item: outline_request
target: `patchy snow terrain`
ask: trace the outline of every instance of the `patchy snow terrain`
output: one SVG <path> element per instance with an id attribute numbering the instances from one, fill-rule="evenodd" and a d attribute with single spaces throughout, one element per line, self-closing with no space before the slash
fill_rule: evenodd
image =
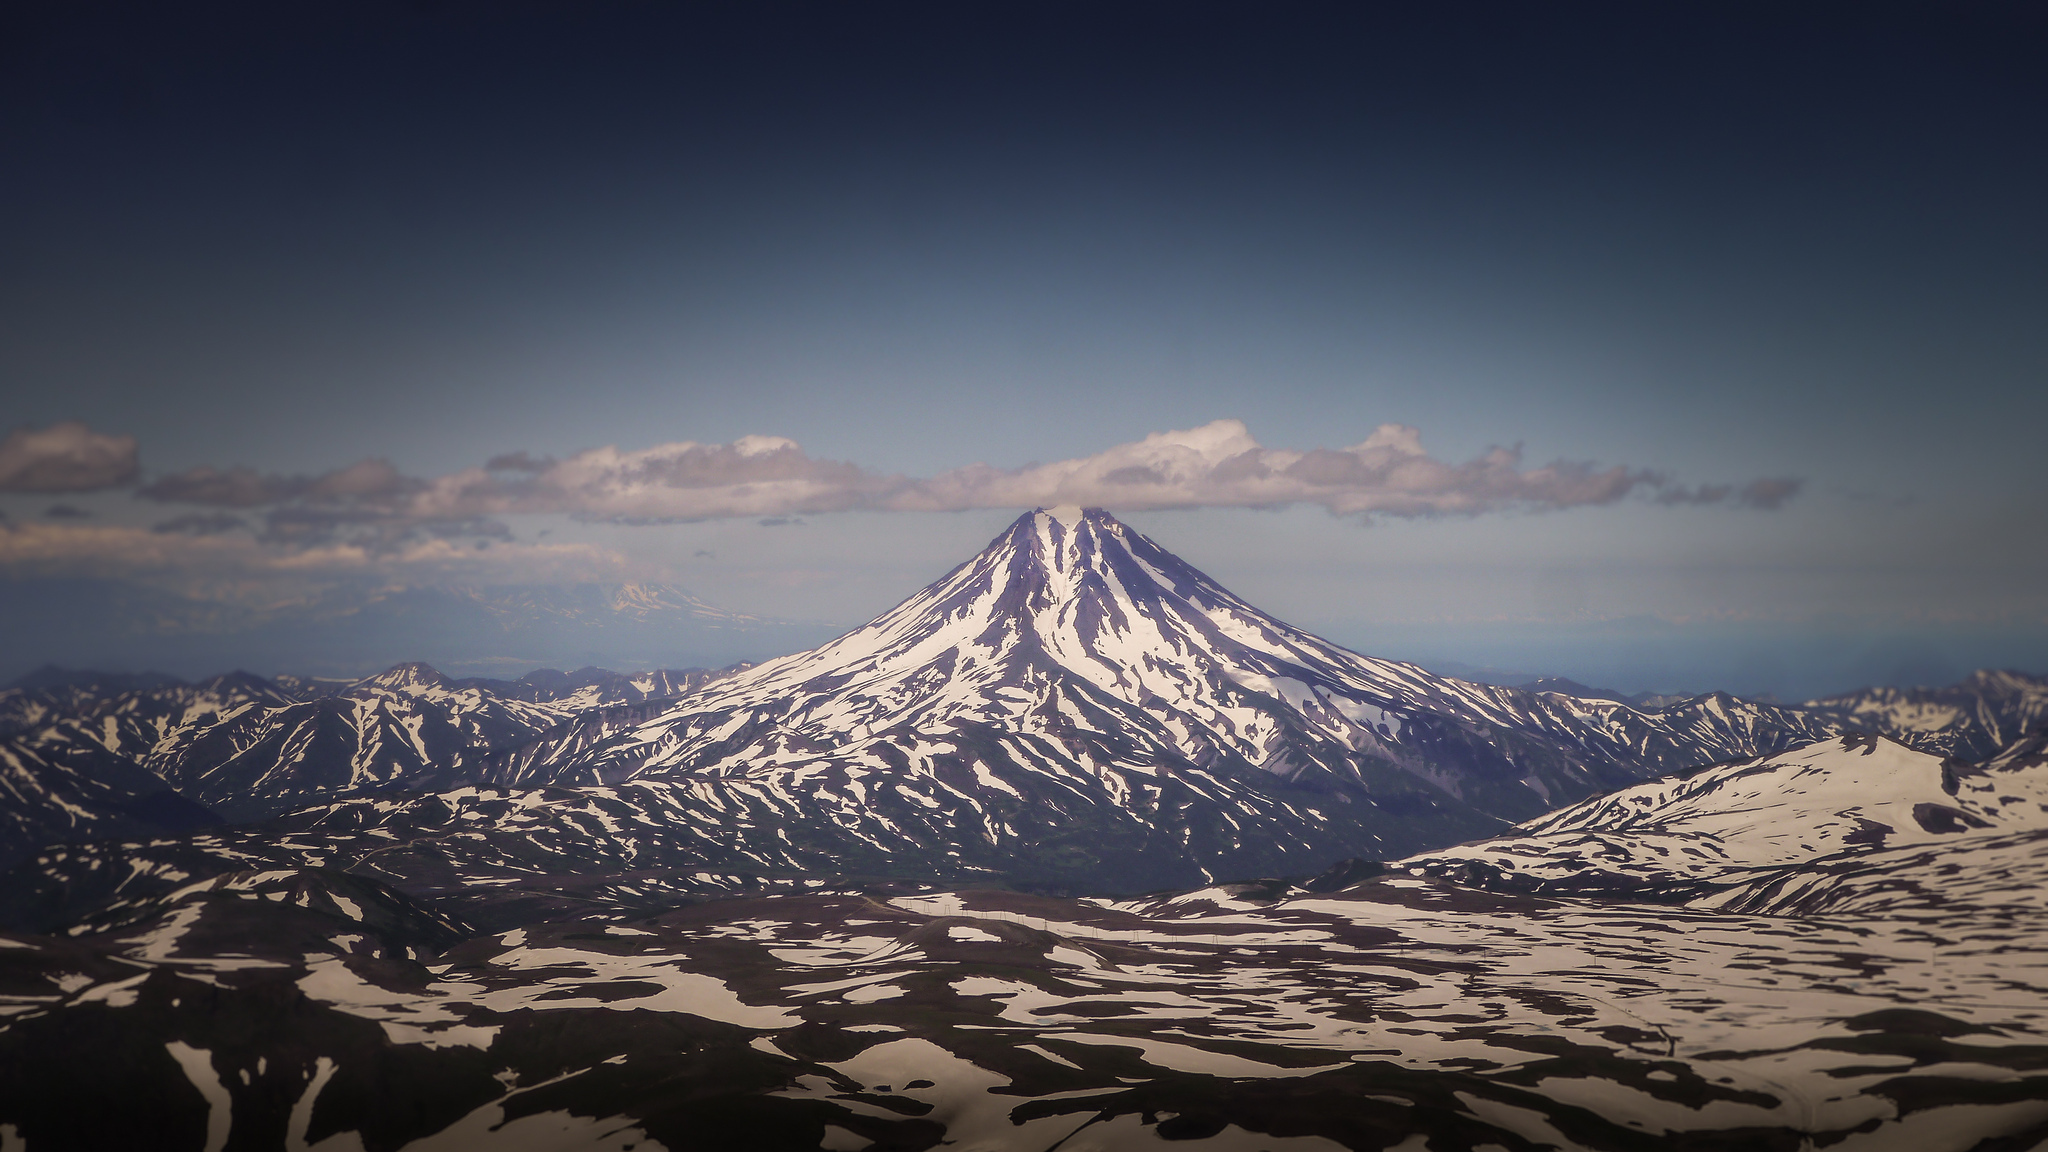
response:
<path id="1" fill-rule="evenodd" d="M 1944 760 L 1880 737 L 1848 736 L 1780 754 L 1678 774 L 1583 801 L 1490 839 L 1416 857 L 1405 863 L 1419 871 L 1500 889 L 1544 893 L 1591 893 L 1724 903 L 1731 888 L 1748 888 L 1764 875 L 1801 876 L 1811 888 L 1838 866 L 1863 867 L 1873 860 L 1957 859 L 1960 853 L 1993 852 L 2048 834 L 2048 774 L 2038 733 L 1979 766 Z"/>
<path id="2" fill-rule="evenodd" d="M 1397 871 L 1338 885 L 1237 884 L 1127 901 L 1054 899 L 1011 892 L 875 889 L 717 901 L 646 916 L 546 921 L 480 934 L 372 882 L 323 871 L 281 870 L 222 876 L 169 894 L 122 926 L 45 938 L 0 937 L 0 1080 L 18 1086 L 0 1112 L 26 1146 L 667 1149 L 960 1148 L 1466 1149 L 1470 1148 L 1954 1150 L 2030 1146 L 2048 1137 L 2048 948 L 2002 913 L 1952 901 L 1936 925 L 1859 917 L 1773 917 L 1483 892 Z"/>
<path id="3" fill-rule="evenodd" d="M 2012 671 L 1982 670 L 1949 687 L 1878 687 L 1807 702 L 1803 708 L 1838 719 L 1854 729 L 1892 736 L 1918 749 L 1970 760 L 1981 760 L 2012 744 L 2048 720 L 2048 680 Z"/>

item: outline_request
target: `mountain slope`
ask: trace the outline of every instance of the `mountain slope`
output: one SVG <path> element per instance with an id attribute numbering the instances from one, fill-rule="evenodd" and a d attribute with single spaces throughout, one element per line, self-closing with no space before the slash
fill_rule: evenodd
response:
<path id="1" fill-rule="evenodd" d="M 1673 900 L 1756 911 L 1791 911 L 1794 905 L 1776 903 L 1791 881 L 1808 912 L 1825 904 L 1816 890 L 1849 875 L 1883 874 L 1905 889 L 1904 870 L 1925 868 L 2011 876 L 2030 854 L 2039 857 L 2048 832 L 2048 770 L 2036 735 L 1981 766 L 1944 760 L 1886 739 L 1853 735 L 1778 754 L 1651 781 L 1585 801 L 1521 825 L 1508 834 L 1407 859 L 1409 869 L 1488 887 L 1556 894 L 1577 893 Z M 1988 852 L 1980 867 L 1964 868 L 1965 858 Z"/>
<path id="2" fill-rule="evenodd" d="M 215 814 L 173 792 L 161 779 L 117 756 L 98 749 L 69 749 L 67 755 L 53 756 L 16 738 L 0 738 L 0 868 L 11 866 L 41 846 L 70 841 L 173 835 L 220 822 Z"/>
<path id="3" fill-rule="evenodd" d="M 433 772 L 311 783 L 293 795 L 309 806 L 267 825 L 195 836 L 182 844 L 52 852 L 22 890 L 35 907 L 87 904 L 214 872 L 262 865 L 348 867 L 417 892 L 568 876 L 628 876 L 652 898 L 731 889 L 730 877 L 979 877 L 1054 889 L 1130 892 L 1253 876 L 1317 873 L 1341 857 L 1384 858 L 1480 837 L 1563 802 L 1653 774 L 1829 734 L 1804 715 L 1715 695 L 1644 713 L 1618 702 L 1469 684 L 1349 652 L 1266 616 L 1103 512 L 1027 513 L 978 556 L 870 625 L 819 649 L 737 672 L 678 700 L 587 710 L 496 756 L 461 763 L 481 784 L 407 796 Z M 243 752 L 241 788 L 276 792 L 276 741 Z M 339 708 L 349 693 L 311 704 Z"/>
<path id="4" fill-rule="evenodd" d="M 232 819 L 256 818 L 338 793 L 403 786 L 423 787 L 464 781 L 471 763 L 495 744 L 520 741 L 556 722 L 558 711 L 545 705 L 502 699 L 477 688 L 458 688 L 426 665 L 401 665 L 329 697 L 188 720 L 194 728 L 181 739 L 153 748 L 144 763 L 186 794 L 210 804 Z"/>
<path id="5" fill-rule="evenodd" d="M 752 666 L 743 662 L 728 669 L 660 669 L 636 673 L 618 673 L 595 667 L 585 667 L 569 672 L 541 668 L 514 681 L 468 678 L 451 682 L 457 688 L 477 687 L 506 698 L 551 704 L 570 711 L 671 700 L 714 680 Z"/>

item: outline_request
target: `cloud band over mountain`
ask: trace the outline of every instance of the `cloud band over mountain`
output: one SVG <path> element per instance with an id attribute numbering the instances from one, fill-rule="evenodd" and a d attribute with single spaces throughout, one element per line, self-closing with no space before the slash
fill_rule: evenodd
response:
<path id="1" fill-rule="evenodd" d="M 494 457 L 484 466 L 429 478 L 407 476 L 387 460 L 373 458 L 323 474 L 285 475 L 207 465 L 153 478 L 133 490 L 136 498 L 184 509 L 153 524 L 0 522 L 0 573 L 133 575 L 181 586 L 284 579 L 433 578 L 436 573 L 530 581 L 582 570 L 617 575 L 623 558 L 606 549 L 521 542 L 501 517 L 541 514 L 614 524 L 654 524 L 744 518 L 767 520 L 846 511 L 928 512 L 1080 505 L 1126 511 L 1312 505 L 1351 519 L 1442 517 L 1608 505 L 1633 497 L 1664 505 L 1720 505 L 1775 510 L 1800 490 L 1796 479 L 1685 487 L 1648 468 L 1560 461 L 1527 468 L 1519 448 L 1497 448 L 1464 463 L 1432 457 L 1414 427 L 1387 423 L 1353 446 L 1301 450 L 1263 447 L 1239 420 L 1224 419 L 1191 429 L 1160 432 L 1083 457 L 1007 469 L 978 463 L 919 479 L 811 456 L 791 439 L 751 435 L 722 445 L 680 441 L 632 451 L 607 446 L 556 459 L 519 452 Z M 7 492 L 38 493 L 129 487 L 139 479 L 135 441 L 67 422 L 42 431 L 18 430 L 0 446 L 0 476 Z"/>
<path id="2" fill-rule="evenodd" d="M 975 463 L 922 480 L 809 456 L 794 440 L 750 435 L 727 444 L 669 443 L 631 452 L 605 446 L 557 460 L 518 453 L 496 457 L 486 465 L 431 479 L 405 478 L 383 460 L 371 460 L 321 476 L 286 477 L 204 467 L 157 479 L 138 494 L 158 501 L 226 507 L 323 508 L 364 521 L 378 518 L 421 524 L 477 524 L 489 517 L 520 513 L 551 513 L 619 523 L 649 523 L 852 511 L 953 511 L 1077 504 L 1127 511 L 1313 504 L 1343 517 L 1422 517 L 1611 504 L 1640 492 L 1666 504 L 1725 504 L 1775 509 L 1798 490 L 1799 480 L 1777 478 L 1683 489 L 1654 470 L 1566 461 L 1524 468 L 1520 448 L 1498 448 L 1458 464 L 1429 455 L 1414 427 L 1387 423 L 1350 448 L 1297 450 L 1262 447 L 1239 420 L 1224 419 L 1192 429 L 1155 433 L 1086 457 L 1006 469 Z"/>
<path id="3" fill-rule="evenodd" d="M 133 483 L 140 471 L 136 438 L 96 433 L 82 422 L 66 421 L 45 429 L 17 428 L 0 441 L 0 493 L 76 493 L 114 488 Z"/>

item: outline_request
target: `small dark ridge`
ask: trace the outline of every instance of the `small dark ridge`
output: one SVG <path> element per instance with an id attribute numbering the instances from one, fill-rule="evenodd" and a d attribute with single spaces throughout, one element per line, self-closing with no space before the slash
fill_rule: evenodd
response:
<path id="1" fill-rule="evenodd" d="M 1383 862 L 1359 858 L 1348 858 L 1340 861 L 1316 876 L 1299 882 L 1297 886 L 1310 892 L 1323 893 L 1337 891 L 1385 874 L 1388 868 Z"/>
<path id="2" fill-rule="evenodd" d="M 1174 1141 L 1207 1139 L 1220 1134 L 1227 1125 L 1227 1121 L 1220 1117 L 1211 1115 L 1181 1114 L 1161 1121 L 1157 1127 L 1157 1133 L 1162 1140 Z"/>
<path id="3" fill-rule="evenodd" d="M 221 825 L 227 822 L 211 809 L 174 791 L 165 790 L 148 794 L 126 802 L 119 806 L 123 813 L 142 822 L 173 832 L 178 832 Z"/>
<path id="4" fill-rule="evenodd" d="M 1996 1035 L 1995 1030 L 1971 1024 L 1932 1012 L 1915 1009 L 1896 1008 L 1880 1010 L 1842 1020 L 1843 1027 L 1860 1032 L 1884 1032 L 1898 1034 L 1943 1037 L 1953 1037 L 1974 1034 Z"/>
<path id="5" fill-rule="evenodd" d="M 1912 815 L 1921 828 L 1929 833 L 1942 834 L 1960 833 L 1970 828 L 1989 828 L 1988 823 L 1957 809 L 1930 803 L 1921 803 L 1914 806 Z"/>

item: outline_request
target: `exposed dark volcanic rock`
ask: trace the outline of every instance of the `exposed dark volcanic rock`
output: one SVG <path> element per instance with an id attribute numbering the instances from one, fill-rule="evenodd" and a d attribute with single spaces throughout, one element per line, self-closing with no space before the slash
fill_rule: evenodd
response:
<path id="1" fill-rule="evenodd" d="M 1464 683 L 1344 650 L 1262 614 L 1106 513 L 1073 511 L 1027 513 L 978 556 L 878 620 L 824 647 L 716 679 L 645 685 L 638 700 L 615 685 L 534 676 L 515 685 L 449 681 L 416 664 L 305 701 L 262 701 L 262 681 L 193 695 L 173 718 L 157 721 L 152 765 L 185 789 L 245 818 L 328 798 L 275 824 L 143 847 L 53 852 L 7 898 L 27 922 L 250 862 L 347 867 L 411 888 L 458 889 L 465 880 L 520 883 L 536 875 L 666 872 L 763 879 L 857 875 L 957 881 L 980 877 L 1053 889 L 1132 892 L 1255 875 L 1312 875 L 1342 857 L 1383 858 L 1481 836 L 1561 802 L 1666 770 L 1784 746 L 1833 731 L 1805 714 L 1709 695 L 1645 713 L 1618 702 Z M 652 694 L 673 686 L 697 690 L 669 701 Z M 393 795 L 440 783 L 444 794 Z"/>
<path id="2" fill-rule="evenodd" d="M 336 825 L 382 824 L 391 837 L 443 836 L 444 812 L 470 804 L 462 795 L 391 805 L 393 795 L 487 784 L 513 789 L 633 784 L 634 843 L 557 844 L 566 868 L 631 857 L 645 867 L 789 870 L 793 859 L 888 857 L 891 872 L 943 876 L 1003 874 L 1021 882 L 1124 891 L 1247 874 L 1308 874 L 1345 855 L 1384 858 L 1484 835 L 1571 801 L 1669 771 L 1776 751 L 1868 724 L 1932 746 L 2014 724 L 2041 695 L 2017 674 L 1979 674 L 1968 715 L 1836 701 L 1789 709 L 1716 694 L 1639 708 L 1622 701 L 1466 683 L 1349 652 L 1271 619 L 1103 512 L 1028 513 L 975 558 L 875 622 L 817 650 L 726 673 L 536 673 L 516 681 L 452 680 L 414 664 L 352 684 L 231 674 L 198 685 L 109 683 L 58 674 L 0 695 L 0 717 L 43 758 L 86 772 L 110 753 L 151 770 L 186 796 L 243 821 L 337 800 Z M 483 869 L 532 852 L 472 807 L 463 828 L 494 841 L 471 862 Z M 689 844 L 707 820 L 728 828 L 714 843 Z M 580 803 L 551 791 L 541 807 L 567 813 Z"/>

